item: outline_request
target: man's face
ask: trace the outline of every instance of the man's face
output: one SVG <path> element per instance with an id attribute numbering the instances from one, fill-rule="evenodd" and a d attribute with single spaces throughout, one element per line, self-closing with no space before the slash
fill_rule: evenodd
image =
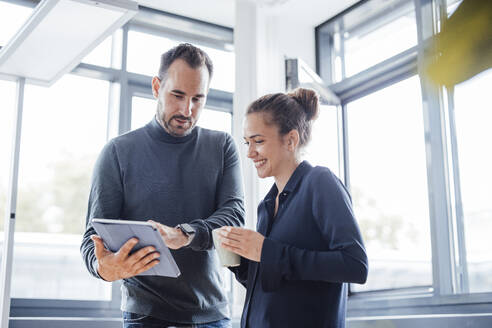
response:
<path id="1" fill-rule="evenodd" d="M 188 135 L 192 130 L 198 119 L 205 104 L 208 91 L 209 81 L 209 74 L 207 69 L 204 65 L 196 69 L 191 68 L 183 59 L 177 59 L 170 65 L 165 78 L 161 81 L 155 76 L 152 82 L 153 92 L 158 101 L 157 112 L 157 117 L 159 122 L 167 132 L 174 136 L 180 137 Z"/>

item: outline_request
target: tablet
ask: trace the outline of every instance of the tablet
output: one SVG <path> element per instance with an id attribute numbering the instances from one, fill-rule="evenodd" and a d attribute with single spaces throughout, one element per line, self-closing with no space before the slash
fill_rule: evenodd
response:
<path id="1" fill-rule="evenodd" d="M 154 246 L 160 254 L 159 260 L 159 264 L 148 270 L 139 274 L 138 276 L 146 276 L 151 275 L 171 277 L 179 277 L 180 271 L 169 250 L 165 244 L 158 230 L 154 229 L 151 224 L 145 221 L 118 220 L 110 219 L 93 218 L 91 222 L 98 235 L 102 238 L 106 247 L 112 252 L 116 252 L 131 238 L 136 237 L 139 241 L 136 246 L 132 249 L 132 253 L 146 246 Z"/>

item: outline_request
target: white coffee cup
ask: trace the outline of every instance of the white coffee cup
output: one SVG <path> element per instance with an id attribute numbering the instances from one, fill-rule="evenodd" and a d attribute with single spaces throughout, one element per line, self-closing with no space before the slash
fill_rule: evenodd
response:
<path id="1" fill-rule="evenodd" d="M 218 255 L 221 265 L 225 267 L 232 267 L 239 266 L 240 264 L 240 256 L 237 254 L 233 252 L 229 251 L 225 249 L 221 246 L 221 242 L 219 238 L 218 232 L 219 228 L 217 229 L 212 230 L 212 234 L 214 245 Z"/>

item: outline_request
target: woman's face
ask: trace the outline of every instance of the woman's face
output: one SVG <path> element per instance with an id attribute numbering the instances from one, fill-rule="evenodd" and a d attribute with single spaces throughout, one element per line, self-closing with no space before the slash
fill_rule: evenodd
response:
<path id="1" fill-rule="evenodd" d="M 244 127 L 244 137 L 245 143 L 248 147 L 248 151 L 247 155 L 254 163 L 259 177 L 264 178 L 272 176 L 278 176 L 282 171 L 286 163 L 293 159 L 294 154 L 287 146 L 286 138 L 281 136 L 276 125 L 267 125 L 264 118 L 265 114 L 261 113 L 251 113 L 246 116 Z"/>

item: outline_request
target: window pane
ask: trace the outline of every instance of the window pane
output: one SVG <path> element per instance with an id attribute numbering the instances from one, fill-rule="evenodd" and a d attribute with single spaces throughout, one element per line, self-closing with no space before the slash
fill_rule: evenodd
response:
<path id="1" fill-rule="evenodd" d="M 82 260 L 79 250 L 82 235 L 85 229 L 85 220 L 91 176 L 94 163 L 105 142 L 109 87 L 108 82 L 70 75 L 66 75 L 50 88 L 26 85 L 19 174 L 19 188 L 12 283 L 12 297 L 19 298 L 71 299 L 84 300 L 109 300 L 111 296 L 111 285 L 89 275 Z"/>
<path id="2" fill-rule="evenodd" d="M 370 264 L 368 282 L 364 285 L 352 285 L 354 291 L 361 291 L 432 285 L 431 245 L 430 241 L 428 199 L 423 119 L 419 80 L 415 76 L 348 104 L 348 134 L 351 190 L 355 213 L 364 236 Z"/>
<path id="3" fill-rule="evenodd" d="M 375 3 L 369 1 L 357 9 L 361 11 L 365 9 L 364 17 L 370 17 L 367 21 L 345 30 L 344 35 L 344 49 L 346 77 L 351 76 L 399 53 L 417 44 L 417 32 L 414 5 L 413 1 L 409 1 L 397 8 L 392 8 L 388 11 L 390 7 L 395 6 L 395 1 L 386 1 L 384 7 L 378 8 L 372 8 Z"/>
<path id="4" fill-rule="evenodd" d="M 335 174 L 339 175 L 338 168 L 338 136 L 337 113 L 337 108 L 333 106 L 321 106 L 319 115 L 312 128 L 312 133 L 311 140 L 304 150 L 305 154 L 304 159 L 310 162 L 311 165 L 316 166 L 318 165 L 328 167 Z"/>
<path id="5" fill-rule="evenodd" d="M 490 233 L 492 229 L 492 143 L 492 101 L 490 97 L 490 87 L 492 83 L 492 68 L 469 80 L 455 87 L 455 113 L 461 189 L 464 217 L 466 247 L 470 292 L 492 292 L 492 244 L 490 240 Z"/>
<path id="6" fill-rule="evenodd" d="M 132 97 L 131 125 L 131 130 L 134 130 L 143 126 L 150 122 L 153 117 L 155 116 L 156 112 L 156 100 L 152 99 L 145 98 L 139 97 Z"/>
<path id="7" fill-rule="evenodd" d="M 5 46 L 30 16 L 33 10 L 32 8 L 27 7 L 4 2 L 0 0 L 0 46 Z"/>
<path id="8" fill-rule="evenodd" d="M 2 109 L 0 112 L 0 152 L 3 156 L 0 156 L 0 235 L 0 242 L 2 246 L 0 246 L 0 259 L 2 256 L 3 242 L 4 220 L 6 213 L 8 187 L 10 171 L 11 147 L 13 133 L 15 105 L 16 87 L 16 83 L 0 80 L 0 108 Z"/>
<path id="9" fill-rule="evenodd" d="M 154 116 L 156 112 L 156 100 L 147 98 L 137 97 L 132 97 L 132 108 L 131 129 L 133 130 L 141 127 L 147 124 Z M 204 108 L 197 123 L 198 126 L 205 128 L 231 133 L 232 123 L 232 114 Z"/>
<path id="10" fill-rule="evenodd" d="M 160 37 L 150 34 L 133 31 L 128 31 L 128 40 L 127 67 L 128 71 L 151 76 L 156 76 L 158 73 L 160 62 L 160 58 L 162 54 L 171 48 L 179 44 L 180 42 L 163 37 Z"/>
<path id="11" fill-rule="evenodd" d="M 233 52 L 221 50 L 216 49 L 202 46 L 198 46 L 202 49 L 208 54 L 211 59 L 214 66 L 213 77 L 209 88 L 224 90 L 224 91 L 233 92 L 235 87 L 235 55 Z"/>
<path id="12" fill-rule="evenodd" d="M 128 70 L 136 73 L 153 76 L 157 75 L 160 63 L 161 54 L 183 42 L 146 33 L 133 31 L 129 31 L 128 52 Z M 235 75 L 234 76 L 235 68 L 234 63 L 235 57 L 233 52 L 206 47 L 196 44 L 209 55 L 214 65 L 214 69 L 213 76 L 210 87 L 215 89 L 219 89 L 231 92 L 234 91 Z"/>
<path id="13" fill-rule="evenodd" d="M 202 113 L 198 121 L 197 125 L 201 126 L 201 127 L 214 130 L 223 131 L 231 134 L 232 122 L 232 117 L 231 113 L 224 112 L 213 110 L 207 109 L 205 108 Z"/>

